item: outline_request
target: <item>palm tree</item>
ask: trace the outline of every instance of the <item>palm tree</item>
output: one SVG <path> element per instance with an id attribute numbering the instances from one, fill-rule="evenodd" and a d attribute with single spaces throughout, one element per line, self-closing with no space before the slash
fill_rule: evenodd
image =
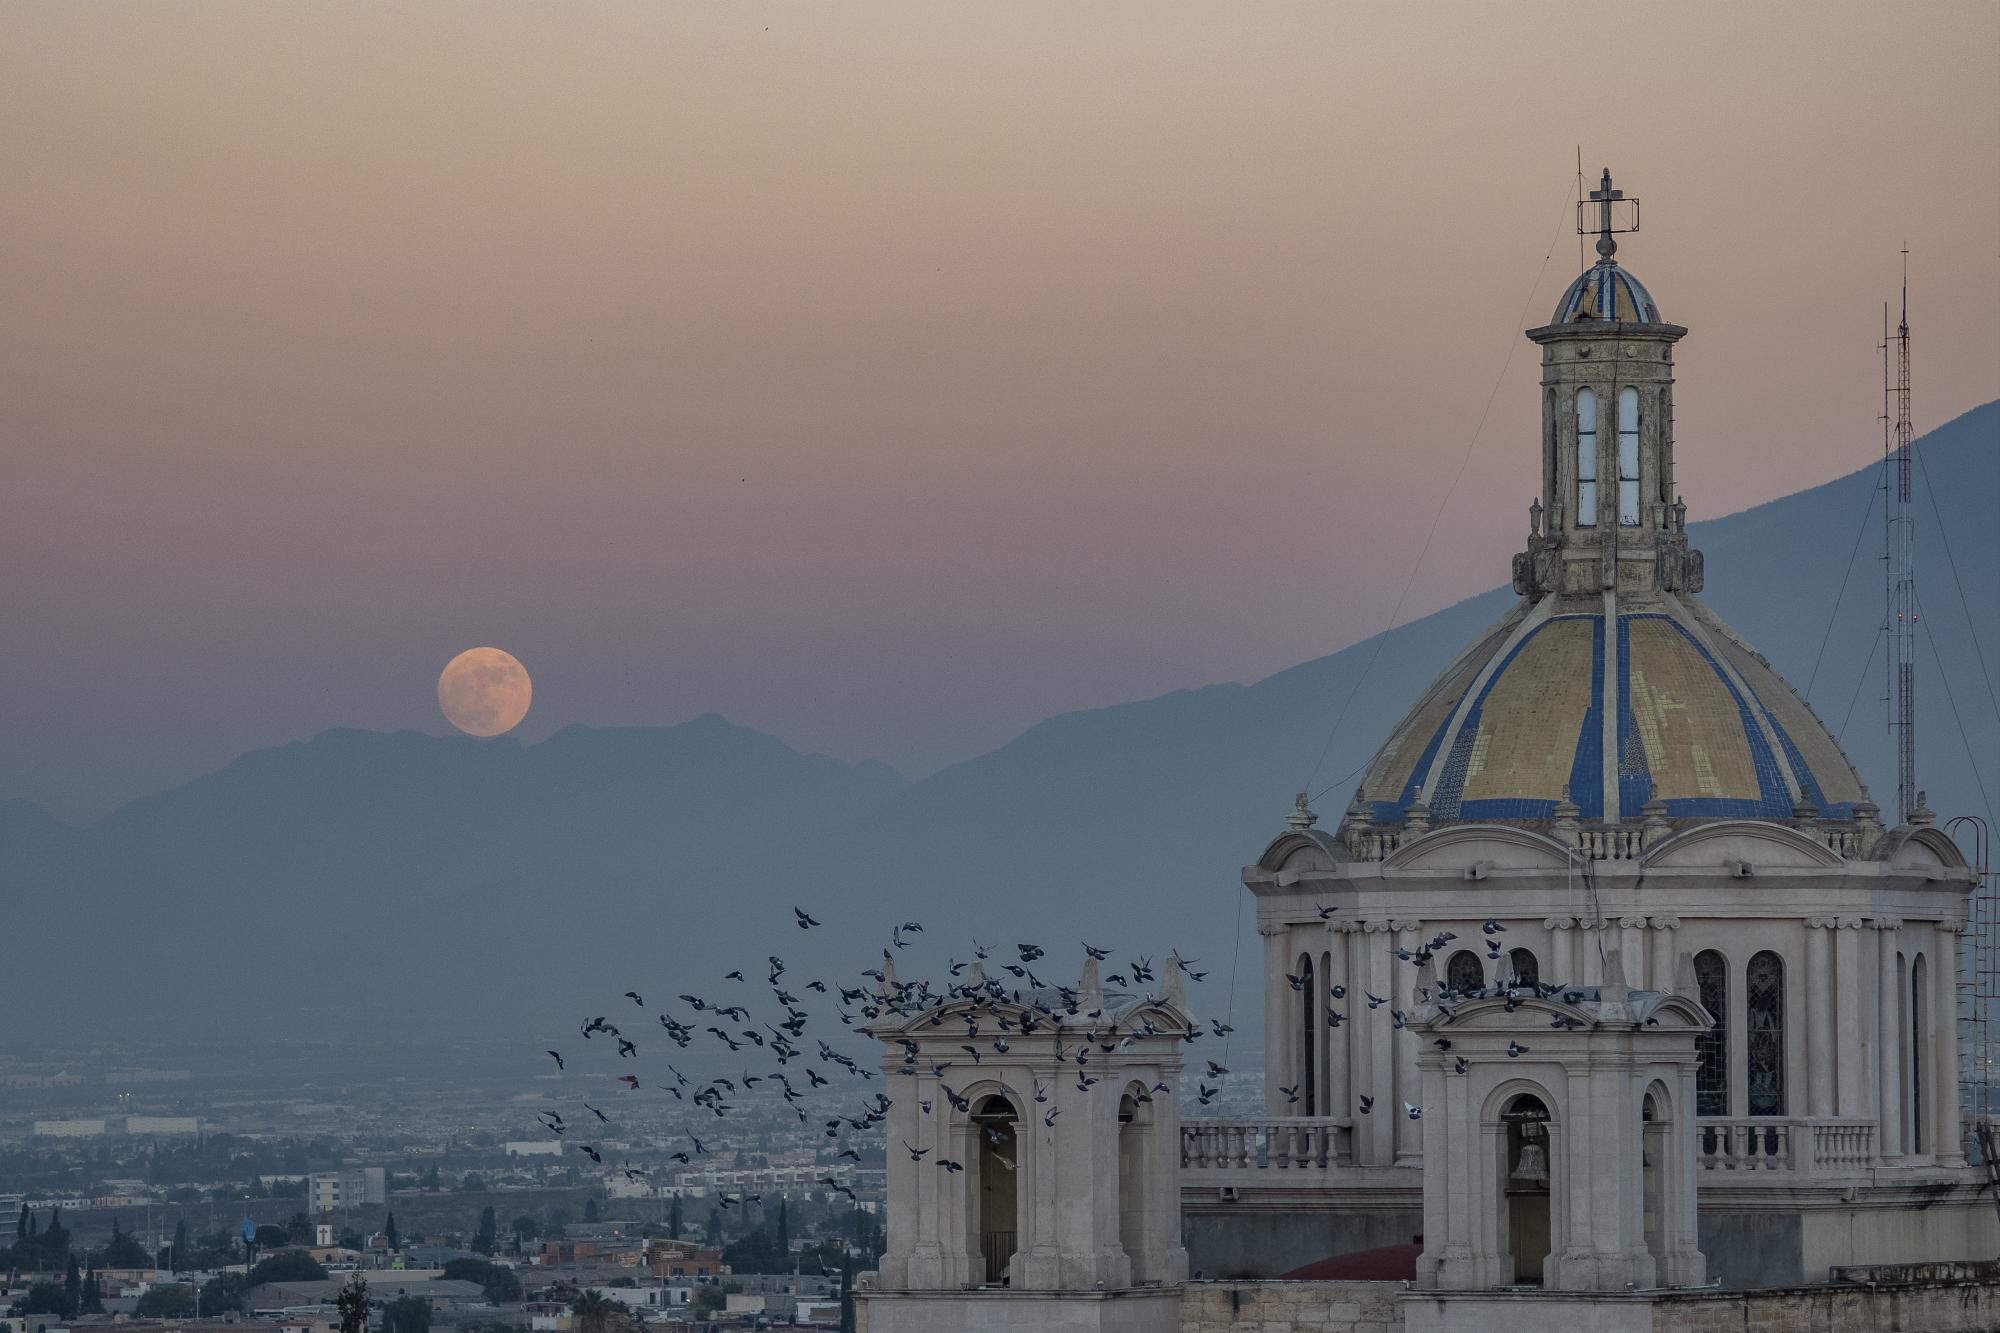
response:
<path id="1" fill-rule="evenodd" d="M 571 1310 L 577 1333 L 608 1333 L 618 1323 L 623 1312 L 623 1305 L 593 1290 L 583 1292 L 571 1301 Z"/>

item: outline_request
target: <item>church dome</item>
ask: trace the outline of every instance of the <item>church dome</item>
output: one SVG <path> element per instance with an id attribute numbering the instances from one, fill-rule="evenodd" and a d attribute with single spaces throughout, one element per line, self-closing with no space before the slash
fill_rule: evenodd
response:
<path id="1" fill-rule="evenodd" d="M 1589 320 L 1616 321 L 1631 323 L 1664 323 L 1651 294 L 1631 273 L 1612 260 L 1605 259 L 1584 270 L 1571 284 L 1559 302 L 1551 323 L 1563 324 Z"/>
<path id="2" fill-rule="evenodd" d="M 1580 820 L 1637 823 L 1648 800 L 1660 800 L 1670 821 L 1745 818 L 1790 821 L 1804 803 L 1829 820 L 1851 820 L 1866 797 L 1855 770 L 1826 727 L 1767 662 L 1696 601 L 1671 598 L 1617 615 L 1610 626 L 1601 610 L 1561 611 L 1554 597 L 1522 601 L 1444 672 L 1397 727 L 1368 770 L 1359 795 L 1366 813 L 1376 822 L 1401 823 L 1421 790 L 1432 822 L 1548 822 L 1566 796 Z"/>

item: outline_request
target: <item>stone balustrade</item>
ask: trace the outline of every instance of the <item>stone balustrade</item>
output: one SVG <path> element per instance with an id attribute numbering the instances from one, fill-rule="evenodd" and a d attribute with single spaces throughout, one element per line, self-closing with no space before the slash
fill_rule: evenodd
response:
<path id="1" fill-rule="evenodd" d="M 1269 1117 L 1250 1119 L 1194 1119 L 1181 1122 L 1181 1162 L 1184 1182 L 1190 1183 L 1188 1173 L 1242 1170 L 1328 1169 L 1351 1164 L 1351 1120 L 1329 1117 Z"/>
<path id="2" fill-rule="evenodd" d="M 1704 1183 L 1712 1183 L 1733 1174 L 1843 1175 L 1864 1172 L 1876 1164 L 1876 1124 L 1873 1120 L 1794 1117 L 1702 1117 L 1695 1135 L 1697 1164 L 1704 1174 Z"/>

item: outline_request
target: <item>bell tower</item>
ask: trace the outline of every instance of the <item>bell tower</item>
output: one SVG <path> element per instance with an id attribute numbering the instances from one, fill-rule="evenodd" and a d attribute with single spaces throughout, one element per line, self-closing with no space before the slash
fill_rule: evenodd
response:
<path id="1" fill-rule="evenodd" d="M 1550 323 L 1526 333 L 1543 351 L 1541 493 L 1531 505 L 1527 549 L 1514 557 L 1513 584 L 1519 594 L 1584 596 L 1701 591 L 1702 561 L 1685 539 L 1685 508 L 1676 497 L 1673 468 L 1673 347 L 1688 330 L 1663 320 L 1648 290 L 1616 261 L 1616 234 L 1638 231 L 1638 201 L 1613 188 L 1608 167 L 1598 188 L 1579 204 L 1579 233 L 1597 232 L 1597 260 L 1568 287 Z"/>

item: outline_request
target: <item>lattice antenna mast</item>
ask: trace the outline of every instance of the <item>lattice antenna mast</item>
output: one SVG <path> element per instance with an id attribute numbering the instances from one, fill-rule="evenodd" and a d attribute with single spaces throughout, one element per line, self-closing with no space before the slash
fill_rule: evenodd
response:
<path id="1" fill-rule="evenodd" d="M 1907 304 L 1907 251 L 1905 247 L 1901 319 L 1892 338 L 1888 333 L 1885 307 L 1885 394 L 1892 396 L 1885 404 L 1885 422 L 1893 415 L 1893 430 L 1889 439 L 1886 482 L 1886 557 L 1888 564 L 1888 601 L 1884 617 L 1887 643 L 1889 724 L 1897 755 L 1897 805 L 1899 822 L 1907 823 L 1918 802 L 1915 773 L 1915 665 L 1917 609 L 1914 568 L 1914 512 L 1911 500 L 1911 354 Z M 1888 356 L 1893 349 L 1896 366 L 1893 390 L 1887 383 Z"/>

